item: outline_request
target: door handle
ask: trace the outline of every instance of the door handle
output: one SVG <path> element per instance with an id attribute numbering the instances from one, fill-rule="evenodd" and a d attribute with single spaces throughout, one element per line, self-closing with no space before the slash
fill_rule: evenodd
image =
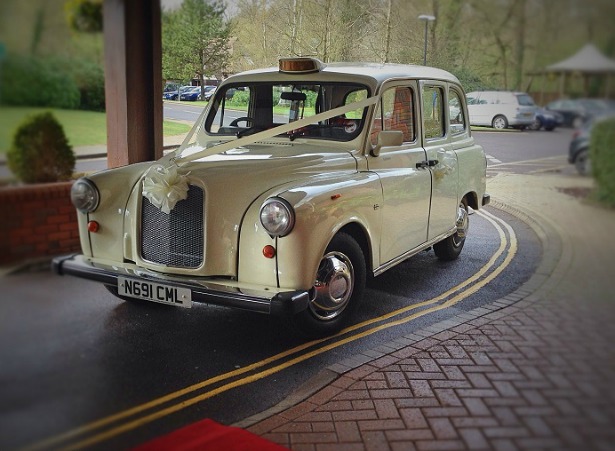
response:
<path id="1" fill-rule="evenodd" d="M 416 168 L 419 169 L 423 169 L 436 166 L 439 162 L 438 160 L 424 160 L 426 161 L 422 161 L 416 164 Z"/>

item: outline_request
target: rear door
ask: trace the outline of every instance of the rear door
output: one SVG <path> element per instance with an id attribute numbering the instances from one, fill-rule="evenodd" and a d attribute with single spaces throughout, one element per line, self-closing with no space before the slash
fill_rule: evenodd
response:
<path id="1" fill-rule="evenodd" d="M 420 87 L 423 127 L 422 144 L 425 151 L 428 167 L 423 170 L 432 178 L 430 218 L 428 230 L 428 239 L 432 240 L 451 231 L 455 224 L 458 204 L 458 175 L 459 171 L 457 155 L 449 138 L 449 125 L 450 109 L 448 99 L 448 86 L 446 82 L 432 81 L 422 81 Z"/>

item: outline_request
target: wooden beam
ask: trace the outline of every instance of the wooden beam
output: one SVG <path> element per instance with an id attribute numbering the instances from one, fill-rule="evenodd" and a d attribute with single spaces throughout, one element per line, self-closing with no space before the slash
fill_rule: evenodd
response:
<path id="1" fill-rule="evenodd" d="M 103 16 L 105 59 L 105 79 L 107 122 L 107 155 L 109 167 L 116 167 L 138 162 L 155 160 L 162 156 L 162 100 L 160 0 L 104 0 Z"/>

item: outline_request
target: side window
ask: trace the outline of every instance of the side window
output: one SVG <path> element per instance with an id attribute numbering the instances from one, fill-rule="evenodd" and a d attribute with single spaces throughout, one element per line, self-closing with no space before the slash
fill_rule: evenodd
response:
<path id="1" fill-rule="evenodd" d="M 460 134 L 464 132 L 466 128 L 466 120 L 463 107 L 462 98 L 460 94 L 456 91 L 451 89 L 449 92 L 449 125 L 451 134 L 455 135 Z"/>
<path id="2" fill-rule="evenodd" d="M 403 142 L 412 142 L 416 139 L 415 132 L 413 108 L 414 102 L 414 94 L 411 88 L 405 87 L 396 87 L 386 90 L 382 95 L 381 100 L 377 107 L 374 120 L 370 134 L 371 143 L 376 146 L 378 134 L 381 130 L 399 130 L 403 132 Z"/>
<path id="3" fill-rule="evenodd" d="M 423 117 L 425 138 L 430 139 L 442 137 L 444 136 L 444 114 L 443 103 L 444 95 L 442 88 L 431 86 L 423 86 Z"/>

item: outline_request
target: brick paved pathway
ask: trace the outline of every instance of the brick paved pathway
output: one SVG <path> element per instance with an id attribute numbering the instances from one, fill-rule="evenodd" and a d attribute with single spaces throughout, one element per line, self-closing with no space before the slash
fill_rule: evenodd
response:
<path id="1" fill-rule="evenodd" d="M 303 403 L 254 426 L 249 430 L 295 450 L 385 450 L 528 449 L 586 449 L 615 450 L 615 375 L 614 358 L 615 328 L 603 329 L 605 322 L 615 322 L 614 310 L 609 303 L 591 304 L 591 312 L 580 312 L 577 304 L 563 301 L 506 308 L 425 339 L 349 372 Z M 602 361 L 605 365 L 596 365 L 596 360 Z"/>
<path id="2" fill-rule="evenodd" d="M 377 359 L 342 373 L 336 380 L 299 404 L 250 426 L 248 430 L 294 450 L 455 450 L 459 449 L 528 450 L 615 450 L 615 273 L 611 259 L 615 248 L 610 237 L 615 229 L 615 211 L 597 211 L 587 204 L 575 203 L 548 188 L 549 201 L 535 201 L 552 216 L 568 217 L 566 222 L 552 222 L 538 231 L 545 247 L 545 259 L 533 279 L 514 294 L 495 303 L 407 337 Z M 536 197 L 538 189 L 519 185 L 517 192 L 507 185 L 509 195 Z"/>

